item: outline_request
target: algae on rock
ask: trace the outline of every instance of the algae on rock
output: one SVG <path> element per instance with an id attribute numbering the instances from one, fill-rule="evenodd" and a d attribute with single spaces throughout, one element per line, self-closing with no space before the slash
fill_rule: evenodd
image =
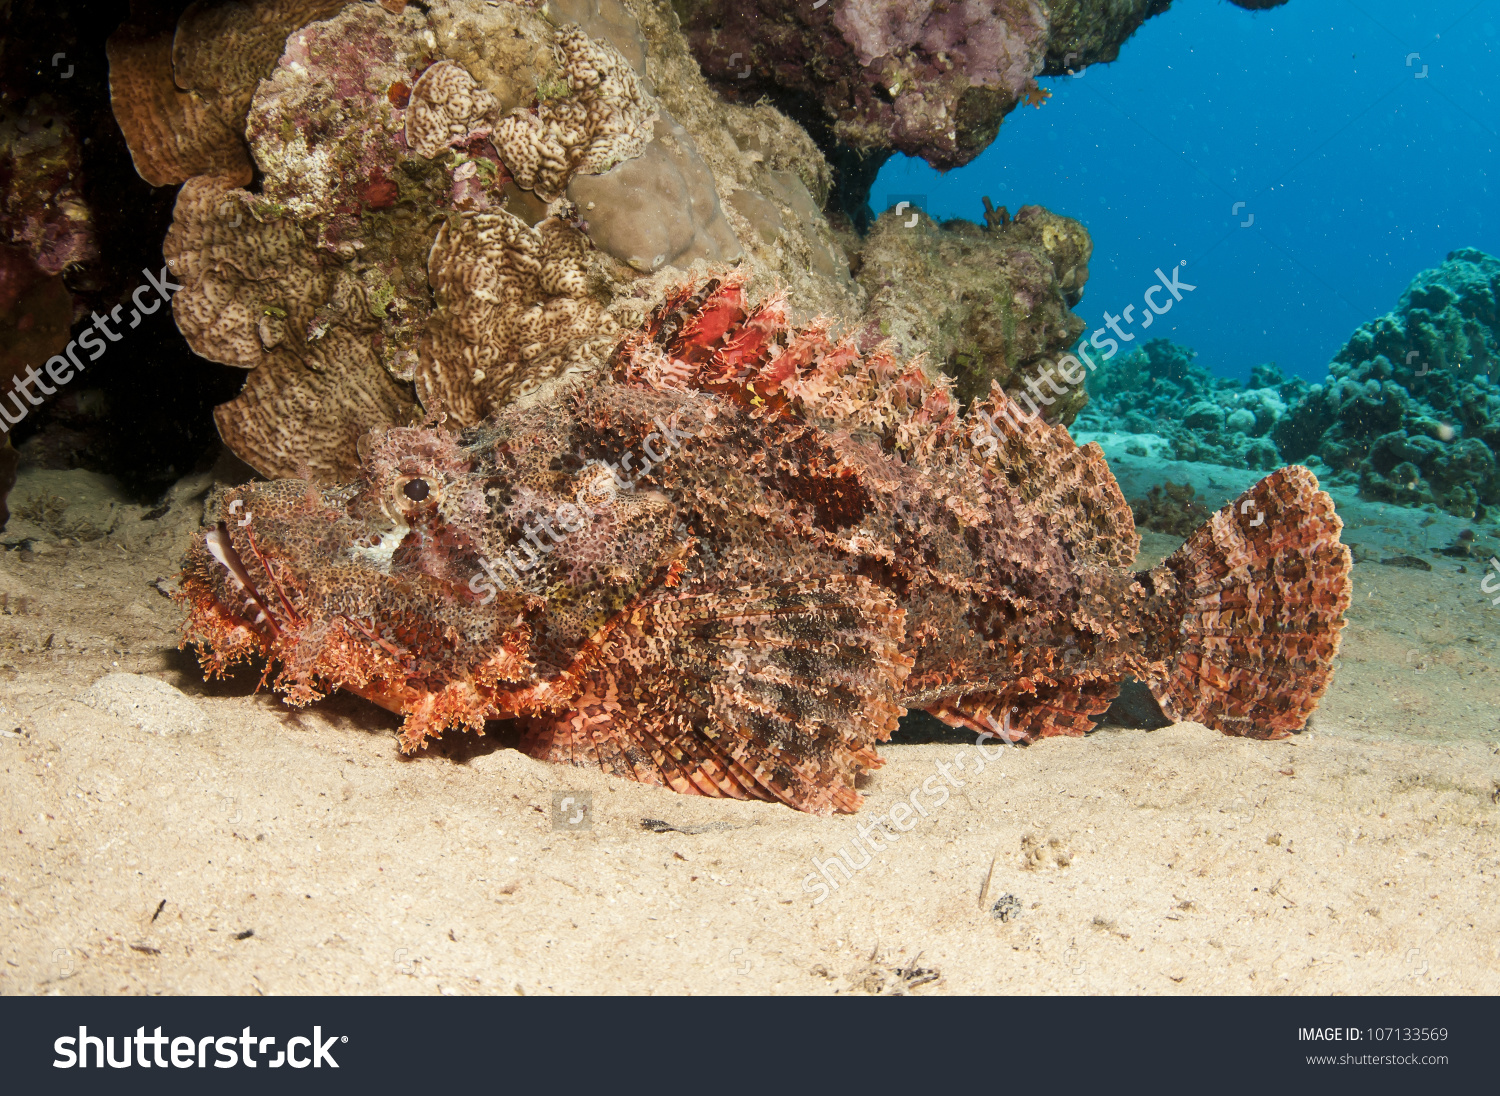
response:
<path id="1" fill-rule="evenodd" d="M 900 216 L 889 210 L 875 222 L 862 255 L 858 279 L 871 298 L 865 321 L 867 342 L 890 336 L 904 355 L 926 351 L 932 366 L 953 378 L 957 396 L 965 402 L 988 396 L 992 382 L 1013 393 L 1041 375 L 1041 370 L 1069 352 L 1086 326 L 1069 308 L 1081 299 L 1093 244 L 1082 225 L 1037 206 L 1026 206 L 1009 223 L 986 228 L 960 219 L 938 225 L 917 210 Z M 1084 387 L 1070 386 L 1044 410 L 1048 421 L 1069 423 L 1088 399 Z"/>

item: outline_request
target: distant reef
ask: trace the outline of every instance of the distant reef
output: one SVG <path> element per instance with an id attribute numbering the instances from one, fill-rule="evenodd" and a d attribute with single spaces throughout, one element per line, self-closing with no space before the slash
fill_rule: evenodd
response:
<path id="1" fill-rule="evenodd" d="M 1089 379 L 1090 402 L 1078 416 L 1074 431 L 1141 434 L 1140 454 L 1263 470 L 1291 462 L 1309 463 L 1324 479 L 1356 486 L 1370 500 L 1436 508 L 1463 518 L 1483 518 L 1500 500 L 1496 453 L 1500 451 L 1500 389 L 1495 372 L 1500 356 L 1500 259 L 1471 248 L 1452 252 L 1441 266 L 1417 275 L 1393 312 L 1360 326 L 1335 357 L 1324 384 L 1286 377 L 1274 363 L 1254 367 L 1248 384 L 1217 377 L 1194 362 L 1195 352 L 1160 338 L 1105 365 Z"/>
<path id="2" fill-rule="evenodd" d="M 1317 454 L 1330 469 L 1357 476 L 1365 497 L 1410 505 L 1433 504 L 1460 517 L 1484 516 L 1484 509 L 1500 502 L 1495 453 L 1500 452 L 1500 388 L 1494 371 L 1500 356 L 1500 259 L 1472 248 L 1453 251 L 1439 268 L 1422 272 L 1411 283 L 1394 311 L 1360 327 L 1335 357 L 1326 383 L 1310 387 L 1273 431 L 1277 447 L 1289 461 Z"/>
<path id="3" fill-rule="evenodd" d="M 1143 434 L 1141 455 L 1267 470 L 1286 464 L 1270 435 L 1296 399 L 1309 387 L 1305 381 L 1286 378 L 1274 364 L 1254 367 L 1249 387 L 1236 380 L 1216 377 L 1195 362 L 1196 351 L 1156 338 L 1138 350 L 1103 364 L 1088 381 L 1089 401 L 1075 420 L 1074 431 Z"/>

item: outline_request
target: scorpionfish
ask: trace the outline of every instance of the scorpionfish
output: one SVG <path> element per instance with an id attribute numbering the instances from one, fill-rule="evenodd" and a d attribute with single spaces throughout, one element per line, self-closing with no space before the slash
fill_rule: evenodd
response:
<path id="1" fill-rule="evenodd" d="M 337 488 L 297 479 L 247 484 L 225 492 L 186 556 L 180 597 L 190 607 L 185 632 L 209 672 L 263 658 L 270 683 L 295 705 L 344 688 L 405 716 L 399 743 L 408 752 L 452 727 L 483 733 L 486 720 L 520 719 L 525 752 L 699 795 L 777 801 L 818 814 L 858 809 L 857 777 L 883 763 L 876 750 L 907 710 L 922 709 L 953 726 L 1018 742 L 1087 732 L 1130 676 L 1148 684 L 1166 715 L 1261 739 L 1300 729 L 1329 685 L 1350 593 L 1350 559 L 1332 503 L 1307 468 L 1282 467 L 1218 512 L 1158 567 L 1132 570 L 1139 544 L 1131 513 L 1097 445 L 1076 446 L 1065 429 L 1024 413 L 997 387 L 965 409 L 919 366 L 834 334 L 824 320 L 793 327 L 780 294 L 751 305 L 740 277 L 679 286 L 619 345 L 598 377 L 544 405 L 512 406 L 462 431 L 438 423 L 373 431 L 362 442 L 360 480 Z"/>

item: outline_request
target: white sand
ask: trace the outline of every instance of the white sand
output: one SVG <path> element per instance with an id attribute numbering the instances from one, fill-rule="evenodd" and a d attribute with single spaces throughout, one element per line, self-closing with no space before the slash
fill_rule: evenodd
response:
<path id="1" fill-rule="evenodd" d="M 84 497 L 64 519 L 114 525 L 107 536 L 77 544 L 17 520 L 0 563 L 0 993 L 1022 992 L 1493 993 L 1500 991 L 1500 804 L 1500 681 L 1494 664 L 1499 611 L 1479 589 L 1482 565 L 1432 558 L 1432 573 L 1361 563 L 1339 675 L 1310 732 L 1279 744 L 1233 740 L 1191 723 L 1153 731 L 1111 729 L 1004 753 L 975 775 L 975 748 L 960 738 L 885 746 L 886 765 L 864 788 L 870 812 L 882 813 L 962 753 L 964 787 L 821 903 L 803 888 L 813 863 L 849 849 L 868 816 L 816 819 L 776 806 L 696 799 L 526 758 L 500 738 L 449 737 L 444 749 L 407 761 L 395 749 L 392 715 L 344 696 L 298 712 L 255 688 L 257 674 L 205 687 L 190 657 L 174 650 L 180 612 L 154 585 L 173 572 L 198 510 L 188 502 L 150 523 L 86 473 L 46 473 L 45 490 Z M 553 792 L 592 793 L 592 830 L 553 832 Z M 680 829 L 651 833 L 642 819 L 662 820 Z M 45 486 L 32 473 L 13 498 Z M 1172 545 L 1148 536 L 1145 557 Z"/>

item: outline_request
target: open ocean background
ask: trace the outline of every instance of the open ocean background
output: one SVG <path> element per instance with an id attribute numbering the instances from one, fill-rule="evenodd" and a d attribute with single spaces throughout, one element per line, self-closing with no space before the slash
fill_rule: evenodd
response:
<path id="1" fill-rule="evenodd" d="M 906 195 L 924 195 L 930 216 L 982 220 L 982 194 L 1012 210 L 1034 203 L 1082 221 L 1095 241 L 1086 294 L 1075 310 L 1095 329 L 1104 314 L 1138 302 L 1157 269 L 1187 260 L 1181 279 L 1199 288 L 1144 334 L 1195 348 L 1200 363 L 1222 376 L 1245 378 L 1254 364 L 1275 360 L 1286 372 L 1321 381 L 1331 358 L 1359 324 L 1391 310 L 1413 277 L 1462 246 L 1500 255 L 1496 179 L 1500 162 L 1500 0 L 1432 0 L 1414 5 L 1396 0 L 1295 0 L 1270 12 L 1249 12 L 1219 0 L 1176 0 L 1167 13 L 1145 22 L 1112 63 L 1040 82 L 1053 96 L 1041 108 L 1019 107 L 1007 118 L 996 141 L 973 163 L 944 175 L 899 153 L 884 165 L 870 199 L 878 212 Z"/>

